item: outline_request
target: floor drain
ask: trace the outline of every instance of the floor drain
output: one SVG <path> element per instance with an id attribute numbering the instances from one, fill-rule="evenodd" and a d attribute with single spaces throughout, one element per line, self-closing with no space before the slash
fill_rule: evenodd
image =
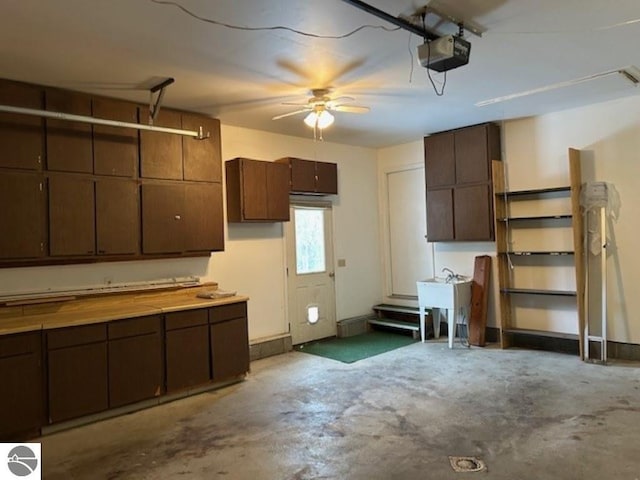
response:
<path id="1" fill-rule="evenodd" d="M 485 463 L 481 460 L 475 457 L 465 457 L 449 456 L 449 460 L 452 468 L 455 472 L 467 472 L 465 473 L 474 472 L 479 472 L 486 471 L 486 467 Z"/>

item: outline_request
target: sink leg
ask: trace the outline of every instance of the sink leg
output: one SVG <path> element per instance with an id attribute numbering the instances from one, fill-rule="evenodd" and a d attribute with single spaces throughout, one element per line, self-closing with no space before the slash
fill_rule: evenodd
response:
<path id="1" fill-rule="evenodd" d="M 424 343 L 426 338 L 425 319 L 425 310 L 423 307 L 419 307 L 420 325 L 420 332 L 421 342 Z"/>
<path id="2" fill-rule="evenodd" d="M 440 309 L 438 308 L 432 308 L 433 327 L 434 331 L 434 337 L 435 339 L 439 339 L 440 335 Z"/>
<path id="3" fill-rule="evenodd" d="M 451 349 L 453 348 L 454 340 L 456 332 L 456 324 L 457 326 L 455 311 L 454 309 L 447 309 L 448 329 L 448 340 L 449 348 Z"/>

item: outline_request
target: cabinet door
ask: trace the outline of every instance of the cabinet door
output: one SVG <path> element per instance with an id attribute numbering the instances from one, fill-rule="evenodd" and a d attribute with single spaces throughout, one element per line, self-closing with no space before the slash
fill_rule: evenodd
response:
<path id="1" fill-rule="evenodd" d="M 486 185 L 477 185 L 475 186 L 463 187 L 459 186 L 455 188 L 454 201 L 455 234 L 456 240 L 465 240 L 484 241 L 493 240 L 493 217 L 491 209 L 490 194 L 490 187 Z"/>
<path id="2" fill-rule="evenodd" d="M 83 345 L 48 351 L 49 412 L 49 419 L 51 423 L 68 420 L 108 409 L 107 378 L 107 342 L 102 342 L 94 344 Z"/>
<path id="3" fill-rule="evenodd" d="M 266 180 L 267 202 L 267 214 L 266 219 L 277 221 L 289 221 L 290 214 L 289 209 L 289 167 L 285 164 L 270 162 L 266 162 Z"/>
<path id="4" fill-rule="evenodd" d="M 224 251 L 224 240 L 222 198 L 222 188 L 220 183 L 213 183 L 209 184 L 185 184 L 185 202 L 184 217 L 185 251 Z"/>
<path id="5" fill-rule="evenodd" d="M 15 442 L 22 434 L 32 436 L 37 435 L 43 423 L 43 405 L 41 347 L 41 339 L 40 332 L 23 334 L 0 336 L 0 383 L 3 393 L 0 397 L 0 441 Z"/>
<path id="6" fill-rule="evenodd" d="M 102 411 L 108 409 L 107 374 L 107 335 L 106 324 L 89 325 L 51 330 L 46 331 L 47 347 L 49 415 L 49 422 L 58 422 Z"/>
<path id="7" fill-rule="evenodd" d="M 205 324 L 193 327 L 167 331 L 165 352 L 166 362 L 166 382 L 167 392 L 170 392 L 206 383 L 210 380 L 210 360 L 208 329 L 206 322 L 206 310 L 205 313 Z M 178 315 L 183 312 L 179 312 L 170 315 Z"/>
<path id="8" fill-rule="evenodd" d="M 424 138 L 425 174 L 426 183 L 427 187 L 432 187 L 452 185 L 456 182 L 454 135 L 451 131 L 445 133 L 435 134 Z"/>
<path id="9" fill-rule="evenodd" d="M 185 180 L 216 182 L 221 182 L 221 155 L 220 124 L 219 120 L 204 116 L 189 114 L 182 114 L 182 128 L 186 130 L 191 130 L 198 131 L 199 127 L 202 127 L 204 133 L 209 133 L 209 138 L 201 140 L 196 139 L 192 137 L 182 137 L 184 176 Z"/>
<path id="10" fill-rule="evenodd" d="M 267 173 L 267 162 L 244 159 L 241 160 L 241 175 L 242 207 L 243 219 L 248 220 L 265 220 L 268 218 Z"/>
<path id="11" fill-rule="evenodd" d="M 316 162 L 316 174 L 317 178 L 316 185 L 316 193 L 333 194 L 338 194 L 337 164 L 322 162 Z"/>
<path id="12" fill-rule="evenodd" d="M 223 321 L 210 325 L 210 337 L 211 353 L 212 371 L 213 381 L 219 381 L 226 380 L 246 373 L 249 369 L 249 354 L 247 320 L 246 318 L 236 318 Z"/>
<path id="13" fill-rule="evenodd" d="M 487 131 L 487 125 L 480 125 L 455 131 L 455 161 L 456 183 L 463 183 L 486 182 L 490 180 L 490 160 L 494 160 L 488 158 Z"/>
<path id="14" fill-rule="evenodd" d="M 426 207 L 427 221 L 427 236 L 429 242 L 454 240 L 454 224 L 453 195 L 452 189 L 447 188 L 445 189 L 433 189 L 427 191 Z"/>
<path id="15" fill-rule="evenodd" d="M 316 162 L 313 161 L 294 158 L 289 159 L 290 164 L 291 184 L 290 190 L 293 192 L 312 193 L 316 192 Z"/>
<path id="16" fill-rule="evenodd" d="M 142 249 L 144 254 L 179 253 L 184 251 L 184 221 L 183 217 L 184 197 L 184 185 L 169 185 L 143 184 L 141 188 L 142 200 Z"/>
<path id="17" fill-rule="evenodd" d="M 51 119 L 46 119 L 47 166 L 49 170 L 72 172 L 93 173 L 92 127 L 90 124 Z M 92 116 L 90 97 L 79 93 L 56 90 L 46 90 L 46 109 L 51 111 L 67 113 L 77 115 Z"/>
<path id="18" fill-rule="evenodd" d="M 96 242 L 98 255 L 135 254 L 140 251 L 140 227 L 139 190 L 135 181 L 127 180 L 101 178 L 96 180 Z"/>
<path id="19" fill-rule="evenodd" d="M 46 248 L 46 207 L 44 185 L 44 179 L 41 175 L 0 173 L 0 206 L 0 233 L 0 258 L 38 258 L 45 255 Z"/>
<path id="20" fill-rule="evenodd" d="M 0 167 L 34 170 L 40 170 L 44 151 L 44 120 L 38 117 L 19 114 L 0 113 Z M 43 109 L 43 91 L 35 87 L 3 80 L 0 83 L 0 104 L 33 109 Z"/>
<path id="21" fill-rule="evenodd" d="M 182 180 L 183 176 L 182 151 L 182 140 L 179 135 L 141 130 L 140 135 L 140 176 L 147 178 Z M 171 128 L 182 129 L 181 114 L 178 112 L 162 109 L 153 125 Z M 148 109 L 139 108 L 140 123 L 148 123 Z"/>
<path id="22" fill-rule="evenodd" d="M 122 128 L 93 125 L 94 173 L 98 175 L 124 176 L 131 177 L 136 176 L 138 165 L 138 131 L 130 128 Z M 110 99 L 94 98 L 92 102 L 94 117 L 130 123 L 137 123 L 137 108 L 134 104 Z"/>
<path id="23" fill-rule="evenodd" d="M 153 316 L 115 322 L 109 325 L 109 342 L 108 346 L 109 358 L 109 404 L 111 408 L 116 407 L 159 396 L 162 392 L 163 376 L 163 356 L 161 338 L 161 320 L 159 316 Z M 129 334 L 132 336 L 120 336 Z"/>
<path id="24" fill-rule="evenodd" d="M 49 230 L 50 252 L 51 256 L 88 255 L 95 255 L 95 220 L 94 197 L 94 181 L 87 178 L 63 176 L 51 176 L 49 180 Z"/>

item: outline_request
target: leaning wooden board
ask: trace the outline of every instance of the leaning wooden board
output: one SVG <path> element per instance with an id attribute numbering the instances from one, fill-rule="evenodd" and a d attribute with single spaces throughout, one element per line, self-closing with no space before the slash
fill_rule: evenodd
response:
<path id="1" fill-rule="evenodd" d="M 485 346 L 486 343 L 485 338 L 487 319 L 488 295 L 491 265 L 491 256 L 484 255 L 475 257 L 474 268 L 474 273 L 472 285 L 471 302 L 471 309 L 469 323 L 469 344 L 476 346 Z"/>

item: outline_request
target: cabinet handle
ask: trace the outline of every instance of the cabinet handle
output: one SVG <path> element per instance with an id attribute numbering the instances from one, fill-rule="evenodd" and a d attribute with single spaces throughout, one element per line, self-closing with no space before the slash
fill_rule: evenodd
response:
<path id="1" fill-rule="evenodd" d="M 181 220 L 181 215 L 177 214 L 174 216 L 175 221 L 176 220 Z"/>

